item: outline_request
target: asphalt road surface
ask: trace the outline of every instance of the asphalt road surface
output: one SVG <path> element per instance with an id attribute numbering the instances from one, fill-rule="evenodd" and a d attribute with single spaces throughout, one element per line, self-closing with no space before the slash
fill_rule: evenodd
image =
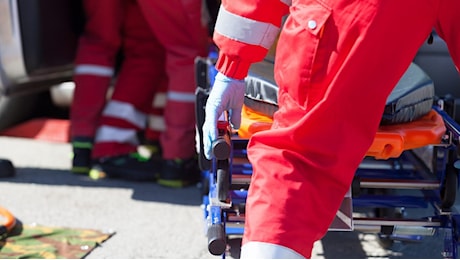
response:
<path id="1" fill-rule="evenodd" d="M 67 143 L 50 142 L 19 138 L 0 137 L 0 158 L 12 160 L 17 172 L 14 177 L 0 179 L 0 205 L 8 209 L 24 224 L 35 223 L 46 226 L 51 226 L 92 229 L 117 232 L 112 237 L 86 256 L 90 259 L 114 258 L 222 258 L 210 254 L 207 249 L 207 241 L 204 231 L 203 211 L 201 207 L 201 197 L 199 188 L 193 187 L 182 189 L 167 189 L 153 183 L 141 183 L 116 180 L 106 180 L 94 181 L 86 177 L 73 175 L 69 172 L 71 148 Z M 369 233 L 353 232 L 330 232 L 320 241 L 316 243 L 313 253 L 313 258 L 351 258 L 355 259 L 376 258 L 442 258 L 443 234 L 427 237 L 420 241 L 396 242 L 390 247 L 383 248 L 377 235 Z M 239 258 L 240 238 L 231 238 L 227 258 Z M 416 212 L 413 214 L 424 214 L 427 212 Z"/>

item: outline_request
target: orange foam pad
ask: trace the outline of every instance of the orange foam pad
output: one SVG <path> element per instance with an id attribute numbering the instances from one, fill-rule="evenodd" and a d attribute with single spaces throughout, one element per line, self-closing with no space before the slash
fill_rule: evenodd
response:
<path id="1" fill-rule="evenodd" d="M 446 130 L 442 117 L 432 109 L 427 115 L 417 120 L 408 123 L 384 126 L 380 126 L 377 132 L 373 142 L 366 155 L 378 159 L 398 158 L 403 151 L 417 148 L 429 145 L 439 144 Z M 269 129 L 272 123 L 272 118 L 264 115 L 259 114 L 255 111 L 244 106 L 242 113 L 242 120 L 240 128 L 238 130 L 238 134 L 240 138 L 248 138 L 257 132 Z"/>
<path id="2" fill-rule="evenodd" d="M 18 137 L 25 138 L 29 138 L 48 141 L 61 142 L 69 142 L 69 127 L 70 125 L 69 120 L 60 119 L 40 118 L 36 118 L 14 126 L 0 132 L 1 137 L 2 136 Z"/>

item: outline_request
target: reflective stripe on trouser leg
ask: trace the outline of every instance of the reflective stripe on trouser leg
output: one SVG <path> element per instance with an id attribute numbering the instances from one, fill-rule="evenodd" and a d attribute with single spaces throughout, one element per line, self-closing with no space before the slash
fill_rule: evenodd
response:
<path id="1" fill-rule="evenodd" d="M 158 141 L 162 133 L 166 131 L 166 124 L 163 115 L 158 115 L 150 114 L 148 117 L 147 128 L 145 133 L 145 137 L 149 140 L 153 140 Z"/>
<path id="2" fill-rule="evenodd" d="M 248 242 L 241 247 L 241 253 L 240 258 L 243 259 L 271 259 L 269 258 L 276 259 L 304 259 L 303 256 L 290 249 L 286 247 L 274 244 L 267 243 L 261 242 Z"/>
<path id="3" fill-rule="evenodd" d="M 166 105 L 167 100 L 167 96 L 165 92 L 157 92 L 153 100 L 152 105 L 151 111 L 149 113 L 147 121 L 147 127 L 145 131 L 145 139 L 152 141 L 159 141 L 161 135 L 166 129 L 166 124 L 164 118 L 164 109 Z M 164 87 L 165 88 L 168 86 L 165 84 L 160 84 L 160 88 Z"/>
<path id="4" fill-rule="evenodd" d="M 145 127 L 146 121 L 146 115 L 142 112 L 136 109 L 132 104 L 115 100 L 110 100 L 107 104 L 103 112 L 103 117 L 110 117 L 119 119 L 130 123 L 136 126 L 137 128 L 142 129 Z"/>
<path id="5" fill-rule="evenodd" d="M 139 144 L 137 133 L 146 126 L 146 115 L 142 112 L 136 109 L 132 104 L 115 100 L 111 100 L 105 107 L 101 120 L 101 124 L 96 132 L 95 143 L 93 150 L 93 156 L 97 158 L 102 157 L 119 155 L 134 152 L 136 151 Z"/>
<path id="6" fill-rule="evenodd" d="M 121 128 L 110 126 L 102 126 L 98 128 L 96 134 L 95 143 L 93 149 L 92 157 L 95 158 L 107 157 L 120 155 L 132 153 L 137 151 L 137 146 L 139 145 L 139 141 L 137 135 L 137 131 L 134 129 Z"/>
<path id="7" fill-rule="evenodd" d="M 109 142 L 128 143 L 134 145 L 139 145 L 138 139 L 137 138 L 136 131 L 132 129 L 126 129 L 114 127 L 107 126 L 103 126 L 99 128 L 97 132 L 95 141 L 100 143 L 101 142 Z"/>

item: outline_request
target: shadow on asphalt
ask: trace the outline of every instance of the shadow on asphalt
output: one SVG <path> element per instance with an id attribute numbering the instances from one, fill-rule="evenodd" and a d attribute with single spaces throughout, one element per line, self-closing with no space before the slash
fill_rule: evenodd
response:
<path id="1" fill-rule="evenodd" d="M 15 177 L 0 178 L 0 182 L 19 183 L 33 183 L 39 185 L 74 186 L 87 187 L 120 188 L 133 190 L 132 199 L 137 200 L 192 206 L 197 206 L 201 205 L 201 191 L 199 187 L 191 187 L 180 189 L 171 189 L 160 186 L 152 182 L 133 182 L 116 179 L 104 179 L 96 181 L 86 176 L 73 175 L 69 170 L 60 170 L 41 168 L 25 168 L 17 167 Z M 320 241 L 322 249 L 314 258 L 338 259 L 358 259 L 375 258 L 398 259 L 413 259 L 420 258 L 429 259 L 442 258 L 441 254 L 443 243 L 443 237 L 439 235 L 432 237 L 427 237 L 421 241 L 415 242 L 410 242 L 396 243 L 385 250 L 363 238 L 362 233 L 354 231 L 355 232 L 330 232 Z M 240 257 L 241 238 L 232 238 L 228 240 L 228 248 L 227 257 L 236 259 Z"/>
<path id="2" fill-rule="evenodd" d="M 202 202 L 200 185 L 177 189 L 163 187 L 153 182 L 137 182 L 118 179 L 106 179 L 94 180 L 86 176 L 76 175 L 67 170 L 60 170 L 40 168 L 23 168 L 17 167 L 15 177 L 0 178 L 0 181 L 4 182 L 19 183 L 31 183 L 45 185 L 65 185 L 70 186 L 93 187 L 116 188 L 133 189 L 132 199 L 144 201 L 150 201 L 183 205 L 195 206 L 199 206 Z"/>

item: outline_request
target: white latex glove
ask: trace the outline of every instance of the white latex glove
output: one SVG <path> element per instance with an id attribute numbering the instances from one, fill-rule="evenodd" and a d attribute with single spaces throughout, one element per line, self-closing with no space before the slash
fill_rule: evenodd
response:
<path id="1" fill-rule="evenodd" d="M 208 160 L 212 159 L 212 143 L 217 139 L 218 135 L 217 123 L 224 111 L 228 111 L 229 116 L 229 120 L 233 128 L 239 128 L 241 121 L 241 113 L 244 100 L 245 88 L 245 84 L 244 80 L 238 80 L 230 78 L 219 72 L 215 77 L 215 81 L 206 103 L 205 113 L 206 111 L 205 121 L 203 127 L 203 134 L 204 154 Z"/>

